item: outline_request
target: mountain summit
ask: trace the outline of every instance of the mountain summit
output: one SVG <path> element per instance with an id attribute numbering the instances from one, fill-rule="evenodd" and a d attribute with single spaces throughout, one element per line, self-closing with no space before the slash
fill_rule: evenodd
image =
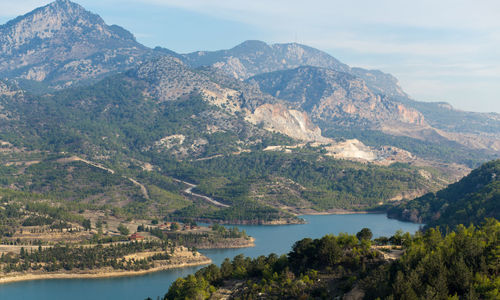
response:
<path id="1" fill-rule="evenodd" d="M 202 51 L 195 52 L 183 55 L 187 63 L 193 67 L 206 66 L 212 66 L 222 70 L 227 74 L 235 77 L 239 79 L 246 79 L 258 74 L 280 70 L 289 69 L 307 65 L 312 66 L 324 67 L 339 71 L 348 72 L 350 67 L 342 63 L 333 57 L 322 51 L 303 45 L 295 43 L 275 44 L 269 45 L 262 41 L 250 40 L 242 43 L 228 50 L 222 50 L 210 52 Z"/>
<path id="2" fill-rule="evenodd" d="M 0 27 L 0 48 L 2 52 L 0 59 L 0 75 L 4 77 L 13 77 L 39 81 L 49 81 L 53 83 L 66 83 L 76 80 L 94 78 L 100 75 L 129 68 L 137 58 L 142 57 L 148 49 L 137 42 L 132 34 L 119 26 L 106 24 L 101 17 L 86 10 L 78 4 L 65 0 L 59 0 L 46 6 L 42 7 L 8 22 Z"/>
<path id="3" fill-rule="evenodd" d="M 389 74 L 384 73 L 378 70 L 368 70 L 360 68 L 352 68 L 325 52 L 308 46 L 296 43 L 286 43 L 269 45 L 264 42 L 255 40 L 248 40 L 230 49 L 210 52 L 202 51 L 195 52 L 183 55 L 185 61 L 193 67 L 210 66 L 219 69 L 228 75 L 243 80 L 247 79 L 256 75 L 277 71 L 294 69 L 299 67 L 306 66 L 319 67 L 356 76 L 364 80 L 369 88 L 378 94 L 390 96 L 405 97 L 409 96 L 400 88 L 397 78 Z"/>

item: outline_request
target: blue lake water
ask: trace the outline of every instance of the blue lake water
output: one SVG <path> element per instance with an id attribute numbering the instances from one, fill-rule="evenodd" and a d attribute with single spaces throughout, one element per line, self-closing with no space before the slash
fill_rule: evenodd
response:
<path id="1" fill-rule="evenodd" d="M 349 215 L 326 215 L 302 216 L 309 223 L 298 225 L 268 226 L 238 226 L 256 239 L 256 247 L 237 249 L 223 249 L 199 250 L 204 254 L 212 259 L 214 263 L 218 265 L 227 257 L 231 258 L 239 254 L 254 257 L 261 255 L 267 255 L 271 253 L 284 254 L 289 252 L 294 242 L 306 237 L 317 238 L 330 233 L 337 234 L 341 232 L 355 233 L 364 227 L 370 228 L 375 236 L 391 236 L 399 229 L 412 233 L 416 232 L 419 228 L 418 224 L 403 222 L 387 218 L 385 214 L 351 214 Z M 173 281 L 179 277 L 186 276 L 201 268 L 203 266 L 171 270 L 148 274 L 141 276 L 98 279 L 62 279 L 19 282 L 0 285 L 0 299 L 39 299 L 44 300 L 63 299 L 84 300 L 91 299 L 95 300 L 102 299 L 135 299 L 140 300 L 149 297 L 155 299 L 164 295 Z"/>

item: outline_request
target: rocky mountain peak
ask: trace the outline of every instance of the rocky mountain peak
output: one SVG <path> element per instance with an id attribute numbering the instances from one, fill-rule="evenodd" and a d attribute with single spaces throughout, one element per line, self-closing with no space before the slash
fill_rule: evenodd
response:
<path id="1" fill-rule="evenodd" d="M 60 8 L 61 9 L 67 10 L 72 9 L 81 10 L 85 10 L 83 7 L 76 3 L 68 0 L 56 0 L 48 5 L 48 7 Z"/>
<path id="2" fill-rule="evenodd" d="M 262 41 L 250 40 L 242 43 L 231 49 L 209 52 L 196 52 L 183 55 L 184 59 L 191 67 L 212 66 L 221 70 L 228 75 L 240 79 L 245 79 L 260 74 L 274 71 L 290 69 L 305 65 L 330 68 L 339 71 L 348 71 L 350 68 L 325 52 L 303 45 L 295 43 L 277 44 L 269 45 Z"/>
<path id="3" fill-rule="evenodd" d="M 232 48 L 231 51 L 238 52 L 247 52 L 245 53 L 252 52 L 262 52 L 271 50 L 271 47 L 266 43 L 262 41 L 256 40 L 248 40 Z"/>
<path id="4" fill-rule="evenodd" d="M 83 32 L 83 27 L 92 27 L 102 29 L 105 25 L 104 21 L 98 16 L 87 11 L 78 4 L 64 0 L 59 0 L 46 6 L 37 9 L 29 13 L 15 19 L 0 27 L 0 41 L 3 51 L 10 52 L 20 48 L 22 46 L 33 42 L 33 39 L 43 40 L 56 37 L 62 33 L 73 30 Z"/>
<path id="5" fill-rule="evenodd" d="M 145 54 L 147 48 L 136 42 L 135 37 L 131 33 L 116 25 L 108 26 L 101 17 L 86 10 L 81 6 L 67 0 L 58 0 L 47 5 L 36 9 L 5 24 L 0 27 L 0 47 L 2 54 L 0 58 L 0 76 L 12 78 L 19 78 L 37 81 L 44 81 L 57 82 L 65 86 L 71 84 L 75 81 L 90 79 L 117 70 L 123 70 L 136 63 L 139 57 Z"/>

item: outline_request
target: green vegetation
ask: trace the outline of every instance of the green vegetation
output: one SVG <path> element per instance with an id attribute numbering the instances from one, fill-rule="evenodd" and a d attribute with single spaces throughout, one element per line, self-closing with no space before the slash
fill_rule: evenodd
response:
<path id="1" fill-rule="evenodd" d="M 266 184 L 276 178 L 287 179 L 297 184 L 295 192 L 303 199 L 311 203 L 314 208 L 318 209 L 367 207 L 389 199 L 404 191 L 428 188 L 428 181 L 419 174 L 417 169 L 409 167 L 405 164 L 396 164 L 390 167 L 384 167 L 322 157 L 319 153 L 312 150 L 305 149 L 292 153 L 258 151 L 225 157 L 219 157 L 208 160 L 169 166 L 163 161 L 162 169 L 195 182 L 199 182 L 198 189 L 204 194 L 234 205 L 251 200 L 256 200 L 252 195 L 252 189 Z M 285 195 L 278 205 L 290 205 Z"/>
<path id="2" fill-rule="evenodd" d="M 419 174 L 418 169 L 402 164 L 387 167 L 337 160 L 323 155 L 320 149 L 309 145 L 286 153 L 262 151 L 268 145 L 291 145 L 297 142 L 285 136 L 273 133 L 248 123 L 240 113 L 232 114 L 207 102 L 196 92 L 177 99 L 159 102 L 144 95 L 147 84 L 125 74 L 107 78 L 91 86 L 73 88 L 45 95 L 22 94 L 0 99 L 0 104 L 16 118 L 0 118 L 0 139 L 12 143 L 11 152 L 46 153 L 30 165 L 13 165 L 0 167 L 0 183 L 3 187 L 41 194 L 69 211 L 96 210 L 110 212 L 112 216 L 151 219 L 162 219 L 166 217 L 177 220 L 191 219 L 238 223 L 298 222 L 297 218 L 281 208 L 326 210 L 334 208 L 367 209 L 407 191 L 436 190 L 439 186 Z M 197 191 L 231 206 L 227 208 L 215 207 L 198 198 L 184 195 L 184 185 L 172 179 L 181 179 L 198 184 Z M 113 173 L 79 161 L 63 163 L 57 161 L 73 154 L 113 169 Z M 16 162 L 15 153 L 11 157 L 3 156 L 1 161 Z M 146 193 L 130 177 L 144 186 Z"/>
<path id="3" fill-rule="evenodd" d="M 280 144 L 291 144 L 292 140 L 282 135 L 271 133 L 245 122 L 240 114 L 232 115 L 206 102 L 197 94 L 188 95 L 182 99 L 163 102 L 157 102 L 143 95 L 144 83 L 132 79 L 123 74 L 105 79 L 91 86 L 68 89 L 44 96 L 25 94 L 11 98 L 2 96 L 0 104 L 17 118 L 0 119 L 0 139 L 13 143 L 12 154 L 16 147 L 33 152 L 43 150 L 52 153 L 64 152 L 102 163 L 115 171 L 114 175 L 81 162 L 61 164 L 54 161 L 58 158 L 66 156 L 47 157 L 28 167 L 1 166 L 0 171 L 0 185 L 43 194 L 50 198 L 63 199 L 79 205 L 83 203 L 99 209 L 106 205 L 113 210 L 113 214 L 145 218 L 161 218 L 173 211 L 189 207 L 193 201 L 182 196 L 182 185 L 165 176 L 170 170 L 143 171 L 141 162 L 158 161 L 176 162 L 180 159 L 202 157 L 214 155 L 228 155 L 243 148 L 261 149 L 269 145 Z M 283 214 L 276 209 L 256 203 L 237 208 L 237 212 L 217 212 L 217 218 L 229 220 L 235 218 L 244 208 L 257 207 L 252 215 L 258 217 L 272 210 L 271 216 L 262 218 L 272 219 Z M 181 134 L 187 139 L 166 144 L 159 143 L 164 137 Z M 135 178 L 145 186 L 149 193 L 149 200 L 127 177 Z M 4 156 L 1 160 L 10 162 L 13 158 Z M 204 128 L 224 128 L 213 132 Z"/>
<path id="4" fill-rule="evenodd" d="M 375 251 L 370 249 L 370 243 L 359 242 L 355 236 L 344 234 L 338 236 L 328 235 L 320 239 L 305 239 L 297 242 L 288 256 L 277 257 L 274 253 L 266 257 L 262 256 L 255 259 L 246 258 L 241 255 L 235 257 L 232 262 L 227 258 L 220 267 L 213 265 L 209 266 L 186 278 L 181 278 L 175 281 L 164 299 L 192 299 L 196 298 L 207 299 L 218 287 L 223 286 L 225 280 L 237 280 L 246 286 L 237 294 L 237 298 L 252 299 L 263 296 L 274 299 L 292 298 L 296 299 L 308 294 L 328 296 L 330 298 L 336 295 L 324 287 L 315 285 L 322 276 L 320 270 L 330 273 L 338 273 L 340 277 L 338 281 L 347 289 L 358 269 L 380 264 L 379 254 Z"/>
<path id="5" fill-rule="evenodd" d="M 486 217 L 491 217 L 500 219 L 500 160 L 496 160 L 484 164 L 459 181 L 436 193 L 430 193 L 392 208 L 387 213 L 391 217 L 417 222 L 426 223 L 429 228 L 437 225 L 454 227 L 459 224 L 476 224 Z"/>
<path id="6" fill-rule="evenodd" d="M 245 246 L 249 243 L 244 243 L 250 239 L 244 230 L 240 231 L 237 227 L 227 228 L 218 224 L 212 224 L 212 231 L 199 230 L 201 231 L 179 231 L 180 227 L 178 223 L 172 223 L 169 231 L 163 230 L 158 228 L 144 227 L 138 228 L 138 231 L 143 231 L 148 232 L 152 235 L 176 245 L 182 245 L 191 248 L 221 248 L 235 246 Z M 183 225 L 191 227 L 192 225 L 187 224 Z"/>
<path id="7" fill-rule="evenodd" d="M 273 254 L 252 259 L 237 255 L 232 261 L 226 259 L 220 267 L 211 265 L 185 278 L 177 279 L 163 299 L 207 299 L 223 287 L 232 289 L 231 297 L 241 299 L 329 299 L 342 296 L 356 288 L 364 299 L 498 299 L 500 292 L 499 272 L 500 222 L 489 218 L 481 227 L 471 227 L 458 226 L 456 230 L 443 236 L 439 229 L 431 229 L 424 233 L 418 232 L 414 236 L 399 233 L 387 240 L 402 246 L 404 253 L 399 259 L 392 261 L 384 260 L 381 252 L 372 247 L 369 239 L 358 240 L 354 235 L 341 234 L 337 236 L 327 235 L 320 239 L 305 239 L 297 241 L 288 255 L 279 257 Z"/>
<path id="8" fill-rule="evenodd" d="M 0 256 L 0 264 L 4 273 L 42 270 L 48 272 L 54 272 L 62 270 L 70 271 L 74 269 L 85 270 L 112 267 L 113 269 L 132 270 L 146 270 L 154 266 L 154 260 L 167 260 L 171 257 L 166 253 L 170 248 L 166 242 L 151 241 L 147 242 L 140 242 L 126 243 L 111 245 L 98 245 L 94 247 L 80 247 L 64 245 L 46 248 L 39 247 L 38 249 L 28 251 L 22 248 L 19 255 L 8 254 Z M 162 251 L 164 252 L 142 259 L 125 259 L 124 256 L 146 251 Z"/>
<path id="9" fill-rule="evenodd" d="M 373 299 L 377 297 L 397 299 L 463 299 L 498 299 L 500 295 L 500 254 L 498 250 L 500 246 L 500 223 L 493 219 L 488 219 L 483 226 L 477 227 L 471 226 L 467 228 L 461 225 L 457 226 L 456 230 L 443 237 L 442 233 L 437 229 L 432 228 L 422 234 L 418 234 L 407 243 L 403 257 L 392 264 L 383 265 L 362 283 L 368 297 Z"/>
<path id="10" fill-rule="evenodd" d="M 198 141 L 198 147 L 184 147 L 191 157 L 199 157 L 230 153 L 238 150 L 243 140 L 249 143 L 246 147 L 262 148 L 270 144 L 289 144 L 291 139 L 282 135 L 270 133 L 245 122 L 242 116 L 229 114 L 217 107 L 209 104 L 197 94 L 188 95 L 182 99 L 163 102 L 159 103 L 143 95 L 145 83 L 130 78 L 123 74 L 107 78 L 91 86 L 63 90 L 52 95 L 38 96 L 27 94 L 18 99 L 0 99 L 0 104 L 17 116 L 20 120 L 10 120 L 0 119 L 0 139 L 7 140 L 15 146 L 59 152 L 63 151 L 94 156 L 118 154 L 114 159 L 118 160 L 124 156 L 142 158 L 145 151 L 163 152 L 167 149 L 154 143 L 167 136 L 183 134 L 186 138 L 183 144 L 190 145 Z M 167 150 L 182 155 L 179 151 L 182 145 L 177 144 Z M 209 126 L 221 127 L 225 129 L 214 132 L 205 130 Z"/>
<path id="11" fill-rule="evenodd" d="M 118 228 L 117 228 L 121 235 L 128 235 L 130 233 L 128 228 L 122 224 L 119 224 Z"/>
<path id="12" fill-rule="evenodd" d="M 0 238 L 13 236 L 16 231 L 21 230 L 25 226 L 47 226 L 51 229 L 71 228 L 70 222 L 85 225 L 85 219 L 80 215 L 74 213 L 75 208 L 70 205 L 66 206 L 59 206 L 57 200 L 47 201 L 47 198 L 39 194 L 16 191 L 5 189 L 0 189 Z"/>
<path id="13" fill-rule="evenodd" d="M 239 203 L 235 203 L 232 207 L 222 209 L 205 206 L 193 205 L 177 211 L 171 214 L 170 217 L 176 219 L 196 219 L 202 221 L 217 221 L 225 223 L 237 224 L 241 223 L 256 224 L 263 224 L 270 221 L 283 219 L 291 221 L 300 222 L 300 220 L 292 215 L 276 208 L 254 201 L 242 199 L 244 200 Z"/>

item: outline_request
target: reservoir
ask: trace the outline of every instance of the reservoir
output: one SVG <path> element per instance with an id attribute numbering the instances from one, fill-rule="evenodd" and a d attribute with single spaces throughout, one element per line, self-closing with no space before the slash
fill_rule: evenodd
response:
<path id="1" fill-rule="evenodd" d="M 235 249 L 221 249 L 199 250 L 205 255 L 212 259 L 215 264 L 219 265 L 227 257 L 231 258 L 239 254 L 252 257 L 273 253 L 280 254 L 287 254 L 295 242 L 305 237 L 318 238 L 326 234 L 345 232 L 353 234 L 366 227 L 371 229 L 375 237 L 382 236 L 390 236 L 400 229 L 406 232 L 414 233 L 419 229 L 420 225 L 387 218 L 385 214 L 349 214 L 345 215 L 308 215 L 302 217 L 309 223 L 297 225 L 265 226 L 238 226 L 238 228 L 243 229 L 251 236 L 255 238 L 255 247 Z M 84 300 L 91 299 L 95 300 L 102 299 L 135 299 L 140 300 L 150 297 L 155 300 L 159 295 L 161 299 L 172 283 L 179 277 L 187 276 L 204 266 L 170 270 L 133 277 L 123 277 L 99 279 L 61 279 L 18 282 L 0 285 L 0 299 L 39 299 L 43 300 L 62 299 Z"/>

